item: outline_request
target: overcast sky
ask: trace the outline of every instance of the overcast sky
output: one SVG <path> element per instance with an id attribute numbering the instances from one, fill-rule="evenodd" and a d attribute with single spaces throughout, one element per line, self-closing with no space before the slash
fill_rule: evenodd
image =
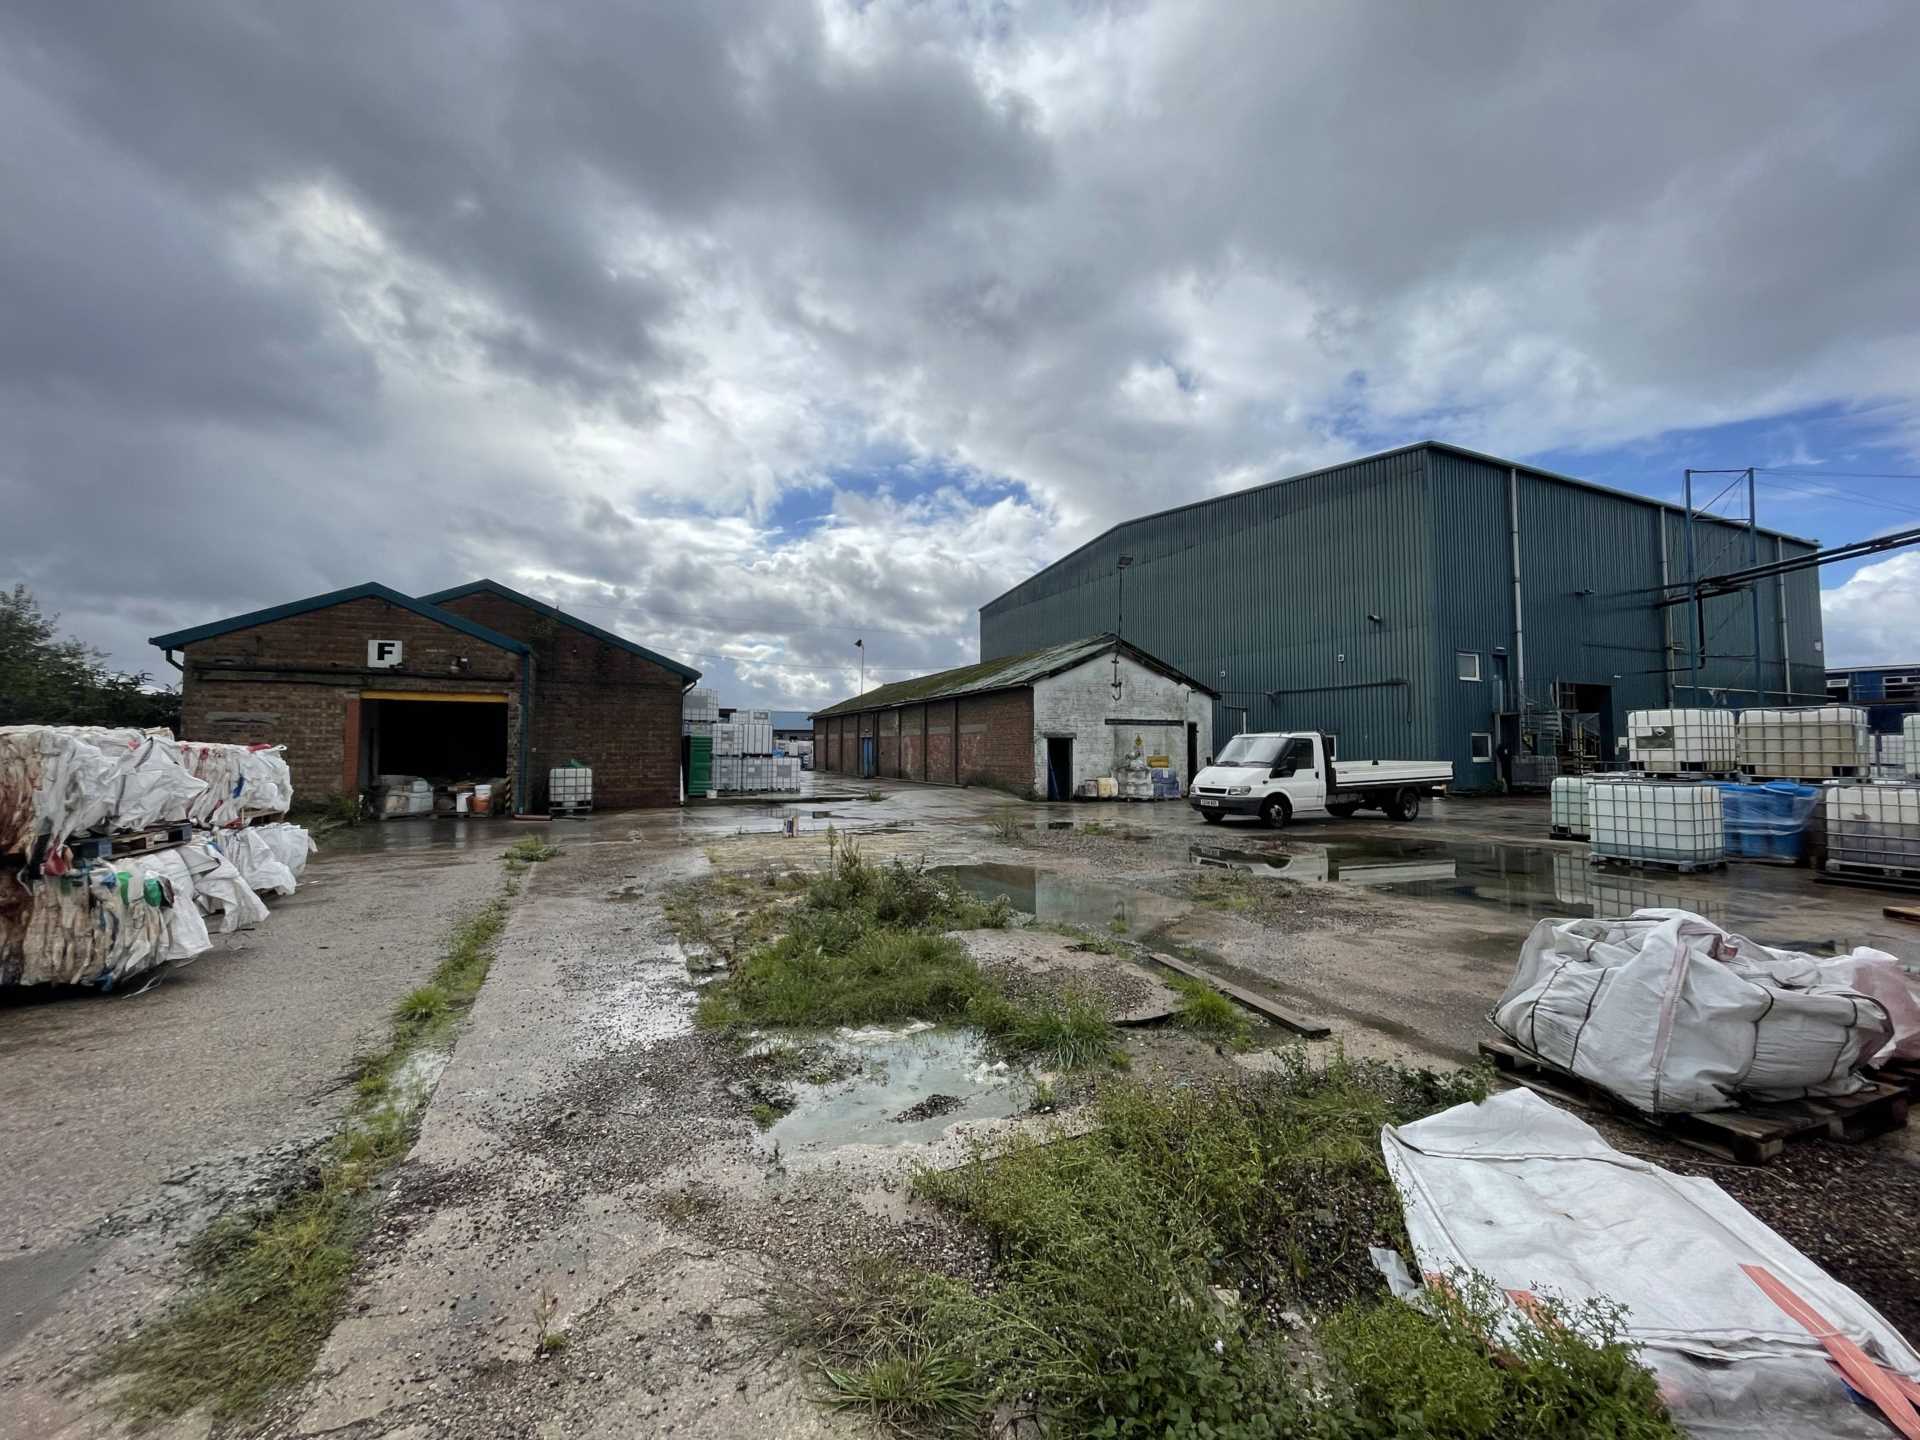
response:
<path id="1" fill-rule="evenodd" d="M 487 574 L 701 666 L 731 701 L 812 707 L 850 692 L 859 635 L 881 680 L 971 660 L 981 602 L 1126 516 L 1430 435 L 1672 497 L 1683 465 L 1763 465 L 1762 522 L 1832 542 L 1918 523 L 1920 462 L 1920 5 L 1290 3 L 518 3 L 7 0 L 0 21 L 0 566 L 126 668 L 165 669 L 144 636 L 372 578 L 420 592 Z M 1831 660 L 1920 659 L 1920 555 L 1826 575 Z"/>

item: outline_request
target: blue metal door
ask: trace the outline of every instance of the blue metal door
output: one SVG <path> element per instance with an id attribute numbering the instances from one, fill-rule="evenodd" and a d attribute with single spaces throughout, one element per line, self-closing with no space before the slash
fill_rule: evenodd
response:
<path id="1" fill-rule="evenodd" d="M 872 778 L 877 774 L 876 737 L 870 736 L 862 736 L 860 742 L 860 768 L 859 773 L 862 778 Z"/>

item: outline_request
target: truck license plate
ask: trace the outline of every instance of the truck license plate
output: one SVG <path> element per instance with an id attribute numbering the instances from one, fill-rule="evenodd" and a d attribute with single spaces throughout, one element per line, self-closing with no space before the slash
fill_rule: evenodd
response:
<path id="1" fill-rule="evenodd" d="M 1207 798 L 1201 798 L 1198 803 L 1203 807 L 1210 807 L 1217 808 L 1220 803 L 1217 799 Z"/>

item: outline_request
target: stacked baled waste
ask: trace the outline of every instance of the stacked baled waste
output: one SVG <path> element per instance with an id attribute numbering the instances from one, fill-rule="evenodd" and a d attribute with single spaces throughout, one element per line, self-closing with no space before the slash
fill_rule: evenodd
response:
<path id="1" fill-rule="evenodd" d="M 0 985 L 81 984 L 108 989 L 164 964 L 190 960 L 211 946 L 208 920 L 216 917 L 220 934 L 258 923 L 269 914 L 259 892 L 291 893 L 314 845 L 304 828 L 282 823 L 248 823 L 284 813 L 292 798 L 286 765 L 277 752 L 239 746 L 182 744 L 166 732 L 96 727 L 0 726 Z"/>
<path id="2" fill-rule="evenodd" d="M 225 828 L 285 814 L 292 802 L 292 788 L 289 769 L 281 755 L 282 747 L 250 746 L 186 741 L 179 746 L 185 768 L 206 784 L 205 792 L 196 800 L 191 817 L 195 824 L 209 828 Z"/>

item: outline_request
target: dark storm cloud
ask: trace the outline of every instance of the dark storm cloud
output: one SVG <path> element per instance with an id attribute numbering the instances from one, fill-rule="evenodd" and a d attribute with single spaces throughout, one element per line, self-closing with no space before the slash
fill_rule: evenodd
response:
<path id="1" fill-rule="evenodd" d="M 1920 124 L 1908 93 L 1920 15 L 1911 5 L 1482 7 L 1210 4 L 672 3 L 140 4 L 15 0 L 0 25 L 0 485 L 12 571 L 137 666 L 144 633 L 373 577 L 424 590 L 479 573 L 572 598 L 662 648 L 719 655 L 766 699 L 828 700 L 848 682 L 852 627 L 887 623 L 871 650 L 900 668 L 961 660 L 977 604 L 1114 519 L 1347 455 L 1366 439 L 1431 431 L 1500 451 L 1599 445 L 1811 404 L 1877 401 L 1896 427 L 1920 413 Z M 1024 484 L 1026 500 L 955 488 L 916 497 L 840 492 L 834 477 L 878 448 Z M 814 529 L 783 535 L 761 520 L 793 486 L 834 500 Z"/>

